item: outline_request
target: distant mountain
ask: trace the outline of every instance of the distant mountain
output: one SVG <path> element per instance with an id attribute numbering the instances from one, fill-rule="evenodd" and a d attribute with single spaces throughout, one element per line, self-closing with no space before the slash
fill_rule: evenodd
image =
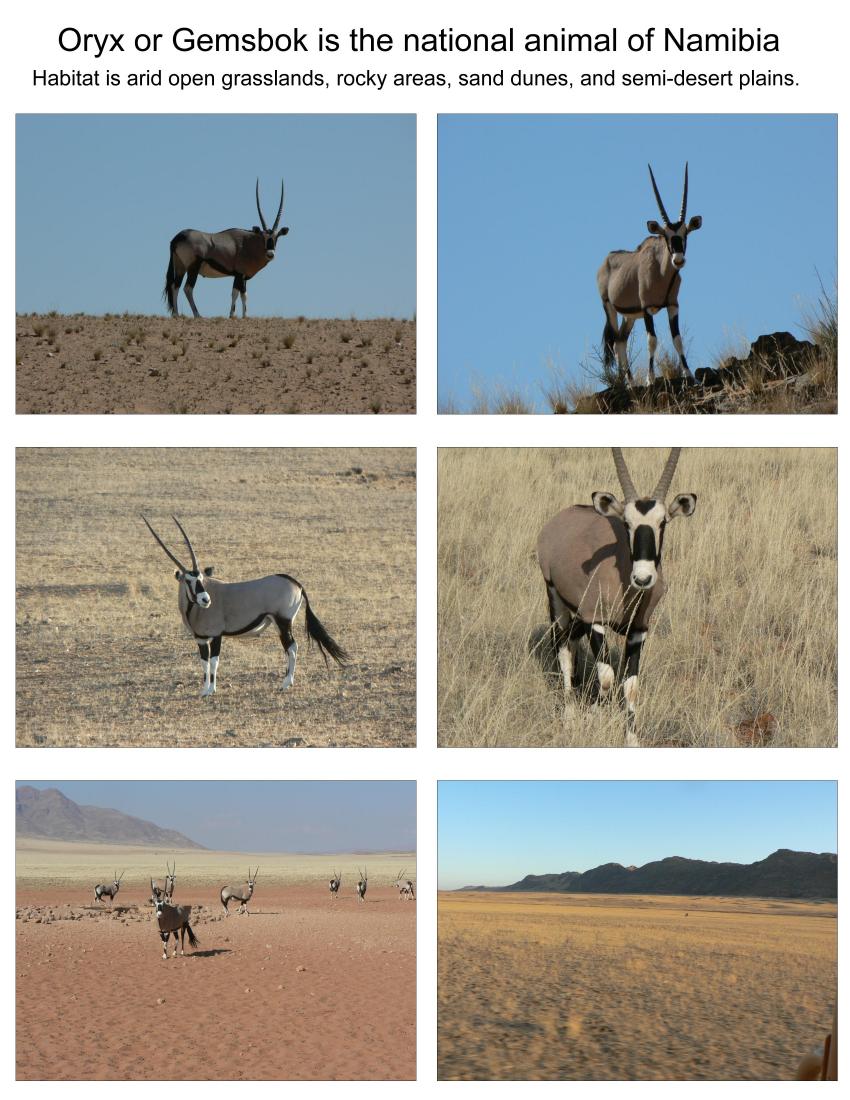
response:
<path id="1" fill-rule="evenodd" d="M 626 867 L 616 863 L 608 863 L 582 873 L 567 871 L 556 874 L 530 875 L 511 885 L 492 889 L 507 891 L 631 894 L 749 896 L 793 898 L 837 898 L 837 856 L 831 852 L 818 854 L 780 849 L 764 859 L 748 865 L 702 861 L 673 856 L 638 867 Z"/>
<path id="2" fill-rule="evenodd" d="M 79 805 L 54 788 L 43 790 L 26 785 L 16 789 L 16 836 L 79 842 L 122 844 L 158 847 L 200 849 L 204 847 L 174 830 L 161 828 L 150 822 L 127 815 L 113 809 Z"/>

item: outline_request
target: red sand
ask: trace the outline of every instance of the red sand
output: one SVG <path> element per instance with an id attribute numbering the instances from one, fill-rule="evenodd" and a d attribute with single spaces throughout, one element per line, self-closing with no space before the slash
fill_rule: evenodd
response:
<path id="1" fill-rule="evenodd" d="M 200 941 L 197 951 L 163 961 L 158 931 L 145 898 L 130 891 L 117 897 L 114 914 L 98 912 L 82 891 L 25 888 L 18 892 L 16 931 L 17 1078 L 21 1080 L 181 1080 L 414 1079 L 415 1071 L 415 904 L 401 902 L 393 888 L 370 890 L 365 905 L 352 896 L 333 901 L 319 886 L 258 889 L 248 915 L 221 919 L 214 889 L 203 888 L 176 900 L 202 908 L 192 926 Z M 56 919 L 40 924 L 52 908 Z"/>

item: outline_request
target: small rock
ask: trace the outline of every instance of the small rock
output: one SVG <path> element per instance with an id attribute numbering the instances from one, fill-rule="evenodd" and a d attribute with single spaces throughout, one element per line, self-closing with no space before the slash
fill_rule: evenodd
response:
<path id="1" fill-rule="evenodd" d="M 155 1002 L 159 1005 L 161 1005 L 165 1003 L 165 998 L 159 997 L 161 998 L 157 998 L 157 1002 Z"/>
<path id="2" fill-rule="evenodd" d="M 303 965 L 299 965 L 295 968 L 297 972 L 305 972 L 307 968 Z"/>

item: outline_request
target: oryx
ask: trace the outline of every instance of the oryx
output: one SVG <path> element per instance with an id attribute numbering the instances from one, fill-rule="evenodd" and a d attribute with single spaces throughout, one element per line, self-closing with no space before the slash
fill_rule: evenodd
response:
<path id="1" fill-rule="evenodd" d="M 172 901 L 174 891 L 175 883 L 176 861 L 173 869 L 167 861 L 167 873 L 164 880 L 155 880 L 151 878 L 151 886 L 152 900 L 155 902 L 162 898 L 169 903 Z"/>
<path id="2" fill-rule="evenodd" d="M 538 538 L 537 552 L 547 591 L 552 630 L 567 699 L 571 691 L 574 656 L 580 639 L 587 636 L 596 666 L 600 696 L 609 695 L 616 680 L 605 639 L 605 626 L 626 638 L 624 696 L 627 707 L 626 744 L 637 747 L 634 725 L 640 655 L 652 613 L 664 595 L 665 585 L 661 568 L 661 554 L 666 524 L 677 516 L 693 516 L 697 497 L 691 493 L 677 494 L 668 505 L 666 499 L 682 448 L 672 448 L 657 485 L 648 497 L 637 494 L 621 450 L 613 448 L 614 463 L 623 493 L 622 501 L 610 492 L 592 492 L 592 506 L 576 505 L 562 510 L 544 526 Z"/>
<path id="3" fill-rule="evenodd" d="M 341 873 L 334 870 L 329 881 L 329 889 L 332 896 L 335 900 L 337 898 L 341 883 Z"/>
<path id="4" fill-rule="evenodd" d="M 120 884 L 125 872 L 122 872 L 120 877 L 116 871 L 111 885 L 98 884 L 94 888 L 94 900 L 98 902 L 102 901 L 104 897 L 108 897 L 111 905 L 119 890 Z"/>
<path id="5" fill-rule="evenodd" d="M 172 906 L 162 899 L 158 899 L 155 904 L 156 915 L 160 934 L 163 945 L 163 959 L 167 959 L 167 947 L 170 934 L 174 934 L 174 948 L 172 957 L 176 957 L 177 953 L 178 931 L 180 942 L 180 955 L 184 955 L 184 940 L 187 932 L 191 947 L 195 948 L 200 944 L 189 923 L 192 906 Z"/>
<path id="6" fill-rule="evenodd" d="M 192 229 L 181 230 L 170 242 L 170 255 L 165 284 L 164 296 L 173 317 L 178 317 L 178 293 L 184 274 L 186 278 L 185 293 L 195 318 L 200 316 L 194 301 L 193 291 L 198 275 L 209 277 L 234 277 L 229 317 L 234 318 L 237 295 L 241 296 L 243 319 L 247 311 L 247 281 L 274 259 L 277 240 L 289 232 L 289 227 L 278 228 L 284 206 L 284 186 L 282 180 L 279 209 L 272 227 L 267 226 L 260 205 L 258 179 L 256 189 L 256 204 L 261 226 L 254 226 L 251 230 L 234 228 L 211 234 Z"/>
<path id="7" fill-rule="evenodd" d="M 406 869 L 403 869 L 398 873 L 395 885 L 399 892 L 399 897 L 403 900 L 413 900 L 415 897 L 413 880 L 403 878 Z"/>
<path id="8" fill-rule="evenodd" d="M 365 901 L 365 897 L 367 889 L 367 868 L 364 868 L 361 872 L 358 868 L 359 880 L 356 886 L 356 890 L 359 901 Z"/>
<path id="9" fill-rule="evenodd" d="M 342 666 L 348 659 L 347 653 L 329 634 L 313 611 L 303 586 L 288 574 L 277 574 L 243 582 L 223 582 L 211 578 L 212 568 L 201 569 L 191 542 L 176 516 L 172 517 L 183 537 L 192 560 L 191 568 L 187 569 L 169 549 L 144 516 L 142 517 L 150 532 L 177 568 L 175 576 L 179 583 L 178 604 L 183 623 L 196 640 L 204 670 L 204 679 L 201 696 L 209 696 L 215 693 L 221 641 L 224 636 L 255 637 L 274 622 L 287 657 L 287 671 L 281 686 L 284 691 L 293 685 L 298 647 L 292 632 L 292 624 L 303 602 L 305 608 L 308 641 L 315 641 L 328 667 L 328 655 Z"/>
<path id="10" fill-rule="evenodd" d="M 647 333 L 650 381 L 654 378 L 655 355 L 657 344 L 653 316 L 663 309 L 667 310 L 671 333 L 684 375 L 693 380 L 684 351 L 678 323 L 678 299 L 688 235 L 702 226 L 702 217 L 694 216 L 686 223 L 688 188 L 688 167 L 686 162 L 681 209 L 677 221 L 671 222 L 666 212 L 650 165 L 649 170 L 652 186 L 663 224 L 651 219 L 646 224 L 650 234 L 634 251 L 611 251 L 597 272 L 597 284 L 606 317 L 603 340 L 605 366 L 612 367 L 616 353 L 620 378 L 632 379 L 627 354 L 628 338 L 636 318 L 643 317 Z M 618 314 L 624 318 L 618 328 Z"/>
<path id="11" fill-rule="evenodd" d="M 252 896 L 259 868 L 252 874 L 249 866 L 247 881 L 241 886 L 226 886 L 221 888 L 220 897 L 226 915 L 229 915 L 229 901 L 234 900 L 240 903 L 237 909 L 237 913 L 248 913 L 247 905 Z"/>

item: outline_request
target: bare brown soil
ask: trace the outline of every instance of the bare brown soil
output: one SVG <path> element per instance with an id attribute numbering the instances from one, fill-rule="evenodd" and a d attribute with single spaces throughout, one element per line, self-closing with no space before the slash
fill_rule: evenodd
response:
<path id="1" fill-rule="evenodd" d="M 20 449 L 17 458 L 17 742 L 22 746 L 408 746 L 415 743 L 415 451 L 407 449 L 82 449 Z M 203 670 L 194 641 L 183 631 L 174 568 L 145 528 L 139 513 L 144 513 L 179 556 L 183 542 L 169 516 L 176 512 L 190 534 L 203 566 L 211 565 L 221 580 L 241 580 L 285 571 L 305 586 L 313 609 L 331 635 L 352 655 L 350 665 L 326 667 L 317 649 L 307 647 L 303 609 L 293 624 L 299 651 L 294 687 L 281 692 L 286 660 L 275 629 L 250 640 L 223 639 L 217 695 L 200 699 Z"/>
<path id="2" fill-rule="evenodd" d="M 763 899 L 479 893 L 441 894 L 439 904 L 438 1013 L 438 1077 L 445 1080 L 790 1080 L 802 1056 L 817 1051 L 831 1025 L 837 975 L 835 903 Z"/>
<path id="3" fill-rule="evenodd" d="M 179 319 L 141 315 L 30 315 L 17 316 L 16 336 L 17 413 L 236 413 L 414 413 L 416 401 L 416 323 L 392 319 L 369 320 L 254 318 L 228 320 L 223 318 Z"/>
<path id="4" fill-rule="evenodd" d="M 192 927 L 200 942 L 195 952 L 186 944 L 186 955 L 162 961 L 162 945 L 146 890 L 129 873 L 111 911 L 91 901 L 92 880 L 48 885 L 37 879 L 18 883 L 16 934 L 17 1079 L 107 1080 L 279 1080 L 411 1079 L 415 1078 L 415 904 L 400 901 L 395 890 L 370 869 L 366 902 L 356 901 L 352 882 L 344 882 L 339 899 L 332 901 L 323 878 L 325 861 L 315 859 L 310 884 L 285 884 L 286 874 L 274 872 L 275 857 L 259 857 L 261 872 L 248 915 L 222 917 L 217 885 L 234 877 L 234 867 L 248 856 L 203 853 L 219 863 L 217 884 L 211 884 L 212 866 L 196 885 L 179 871 L 187 861 L 179 854 L 177 903 L 193 905 Z M 111 868 L 121 855 L 104 849 L 102 864 Z"/>

